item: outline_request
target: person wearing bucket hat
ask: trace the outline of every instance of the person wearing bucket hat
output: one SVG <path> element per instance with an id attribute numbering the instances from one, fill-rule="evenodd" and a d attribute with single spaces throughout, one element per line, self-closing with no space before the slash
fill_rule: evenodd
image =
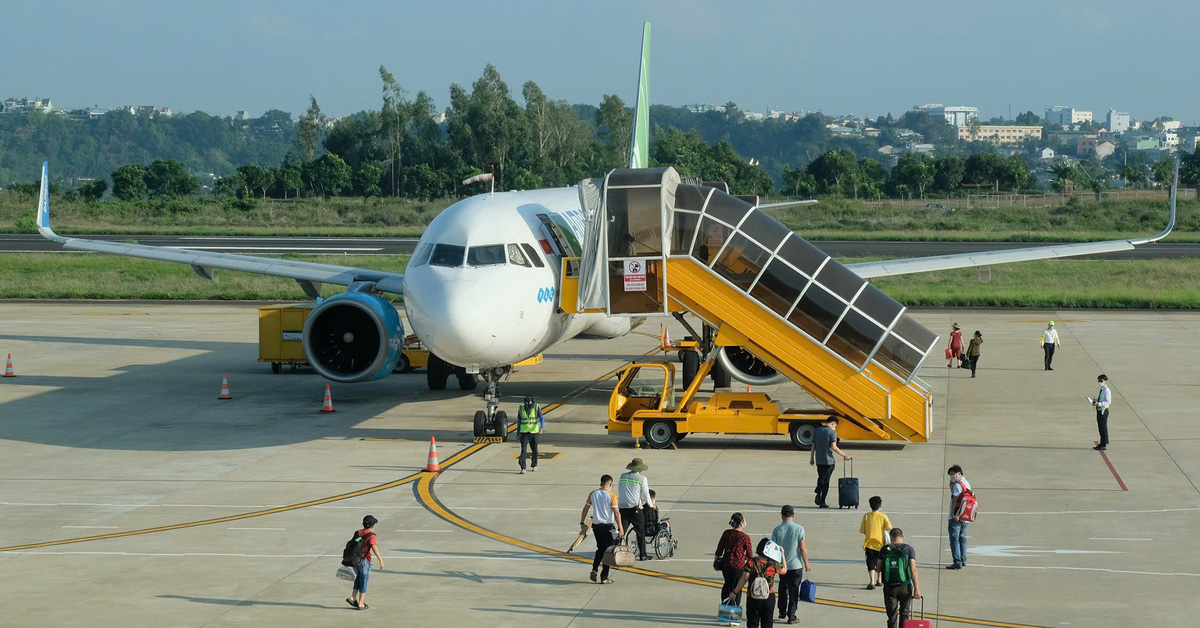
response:
<path id="1" fill-rule="evenodd" d="M 959 324 L 955 322 L 952 325 L 952 329 L 948 346 L 948 352 L 950 356 L 947 366 L 950 368 L 956 367 L 962 353 L 962 333 Z"/>
<path id="2" fill-rule="evenodd" d="M 649 559 L 645 546 L 645 510 L 650 502 L 648 479 L 643 473 L 648 468 L 640 458 L 634 458 L 626 467 L 627 471 L 619 477 L 618 486 L 618 505 L 621 518 L 626 527 L 621 530 L 623 534 L 629 526 L 635 527 L 639 561 Z"/>
<path id="3" fill-rule="evenodd" d="M 1044 370 L 1048 371 L 1052 371 L 1052 362 L 1056 347 L 1060 346 L 1059 336 L 1055 328 L 1055 322 L 1051 320 L 1041 336 L 1041 342 L 1044 352 Z"/>

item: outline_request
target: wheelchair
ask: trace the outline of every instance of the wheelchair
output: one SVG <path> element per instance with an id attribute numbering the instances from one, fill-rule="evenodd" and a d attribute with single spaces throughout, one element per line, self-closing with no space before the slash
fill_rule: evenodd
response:
<path id="1" fill-rule="evenodd" d="M 679 542 L 673 537 L 668 516 L 658 520 L 656 515 L 646 519 L 645 526 L 645 542 L 647 546 L 647 553 L 652 552 L 657 559 L 662 560 L 672 557 Z M 636 556 L 637 550 L 637 532 L 633 524 L 628 524 L 621 540 L 622 544 L 632 549 Z M 649 512 L 657 512 L 651 508 Z"/>

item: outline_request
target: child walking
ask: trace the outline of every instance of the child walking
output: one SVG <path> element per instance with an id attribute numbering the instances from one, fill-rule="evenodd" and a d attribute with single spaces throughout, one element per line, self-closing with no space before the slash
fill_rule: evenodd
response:
<path id="1" fill-rule="evenodd" d="M 882 549 L 887 545 L 887 531 L 891 529 L 892 525 L 887 515 L 881 512 L 882 500 L 881 496 L 872 496 L 869 501 L 871 512 L 864 514 L 860 526 L 860 533 L 864 534 L 864 542 L 863 546 L 869 579 L 866 590 L 872 590 L 881 583 L 880 574 L 877 568 Z"/>

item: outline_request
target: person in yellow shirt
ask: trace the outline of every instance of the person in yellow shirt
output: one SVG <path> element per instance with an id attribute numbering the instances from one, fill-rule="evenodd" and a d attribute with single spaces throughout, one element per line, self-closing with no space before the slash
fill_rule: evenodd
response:
<path id="1" fill-rule="evenodd" d="M 892 529 L 892 525 L 887 515 L 880 511 L 883 499 L 879 496 L 872 496 L 869 501 L 871 512 L 864 514 L 860 527 L 860 533 L 864 534 L 865 539 L 863 546 L 870 581 L 865 589 L 872 590 L 881 583 L 880 573 L 877 569 L 881 551 L 887 543 L 887 532 Z"/>

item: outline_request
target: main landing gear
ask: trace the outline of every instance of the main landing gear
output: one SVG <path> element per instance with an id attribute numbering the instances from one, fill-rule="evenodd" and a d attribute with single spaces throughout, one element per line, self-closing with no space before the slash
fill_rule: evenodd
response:
<path id="1" fill-rule="evenodd" d="M 512 366 L 506 366 L 489 369 L 480 373 L 479 377 L 485 381 L 486 388 L 483 396 L 486 404 L 486 410 L 477 411 L 474 416 L 473 425 L 473 436 L 478 437 L 496 436 L 500 438 L 502 442 L 507 442 L 509 424 L 506 412 L 499 409 L 499 383 L 502 378 L 507 378 L 512 372 Z"/>

